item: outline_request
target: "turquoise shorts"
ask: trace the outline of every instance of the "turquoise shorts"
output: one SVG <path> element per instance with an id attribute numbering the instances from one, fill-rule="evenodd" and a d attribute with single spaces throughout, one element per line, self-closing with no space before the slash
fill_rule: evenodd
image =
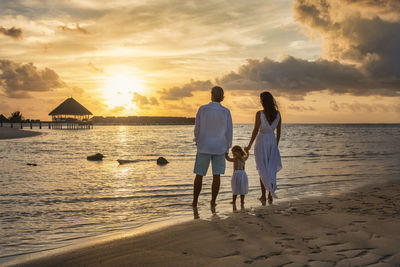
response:
<path id="1" fill-rule="evenodd" d="M 194 167 L 194 173 L 198 175 L 205 176 L 207 173 L 209 166 L 211 160 L 212 166 L 212 171 L 213 175 L 217 175 L 224 174 L 225 172 L 225 154 L 216 155 L 210 154 L 197 153 L 196 155 L 196 159 Z"/>

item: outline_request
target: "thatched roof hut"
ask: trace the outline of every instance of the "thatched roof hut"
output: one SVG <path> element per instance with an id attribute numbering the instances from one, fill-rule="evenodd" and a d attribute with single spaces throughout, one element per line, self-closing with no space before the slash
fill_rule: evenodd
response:
<path id="1" fill-rule="evenodd" d="M 74 99 L 71 97 L 67 99 L 52 111 L 48 114 L 52 117 L 53 124 L 53 128 L 62 128 L 62 123 L 67 123 L 67 128 L 71 128 L 73 129 L 77 128 L 77 125 L 79 126 L 78 128 L 90 128 L 91 124 L 89 121 L 90 115 L 94 115 L 90 111 Z"/>
<path id="2" fill-rule="evenodd" d="M 88 116 L 93 115 L 91 112 L 78 102 L 74 99 L 71 97 L 67 99 L 52 111 L 48 114 L 51 116 L 69 115 L 78 116 Z"/>

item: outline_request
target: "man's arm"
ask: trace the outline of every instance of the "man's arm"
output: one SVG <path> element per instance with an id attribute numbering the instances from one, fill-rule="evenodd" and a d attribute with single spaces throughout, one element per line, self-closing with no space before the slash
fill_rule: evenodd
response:
<path id="1" fill-rule="evenodd" d="M 233 127 L 231 114 L 229 110 L 228 109 L 227 124 L 227 132 L 226 136 L 227 146 L 227 152 L 232 145 L 233 133 Z"/>
<path id="2" fill-rule="evenodd" d="M 198 139 L 200 131 L 200 109 L 199 109 L 196 115 L 195 122 L 194 135 L 194 139 L 193 139 L 197 146 L 198 140 Z"/>

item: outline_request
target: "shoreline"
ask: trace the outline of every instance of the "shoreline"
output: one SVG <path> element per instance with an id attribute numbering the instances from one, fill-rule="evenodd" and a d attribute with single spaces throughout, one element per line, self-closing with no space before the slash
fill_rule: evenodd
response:
<path id="1" fill-rule="evenodd" d="M 87 265 L 93 266 L 148 265 L 163 265 L 167 266 L 186 265 L 244 265 L 251 264 L 268 266 L 286 264 L 329 266 L 339 264 L 351 266 L 371 264 L 385 264 L 385 266 L 396 266 L 400 261 L 400 250 L 396 247 L 400 240 L 400 231 L 398 227 L 400 217 L 400 181 L 391 181 L 380 184 L 372 184 L 335 197 L 318 197 L 300 200 L 282 204 L 243 210 L 231 213 L 227 218 L 219 218 L 218 213 L 209 220 L 194 220 L 122 237 L 115 237 L 111 240 L 86 245 L 79 248 L 71 248 L 61 252 L 49 251 L 42 257 L 23 262 L 6 263 L 6 265 L 31 266 L 64 266 Z"/>
<path id="2" fill-rule="evenodd" d="M 0 140 L 15 139 L 20 138 L 24 138 L 37 136 L 43 134 L 40 132 L 32 131 L 28 131 L 19 129 L 2 127 L 0 129 Z"/>

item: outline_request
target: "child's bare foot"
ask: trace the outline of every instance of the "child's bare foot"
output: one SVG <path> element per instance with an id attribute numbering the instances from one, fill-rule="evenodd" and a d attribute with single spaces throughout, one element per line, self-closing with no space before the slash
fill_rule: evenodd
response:
<path id="1" fill-rule="evenodd" d="M 262 196 L 257 199 L 262 202 L 266 202 L 266 197 L 264 196 Z"/>

